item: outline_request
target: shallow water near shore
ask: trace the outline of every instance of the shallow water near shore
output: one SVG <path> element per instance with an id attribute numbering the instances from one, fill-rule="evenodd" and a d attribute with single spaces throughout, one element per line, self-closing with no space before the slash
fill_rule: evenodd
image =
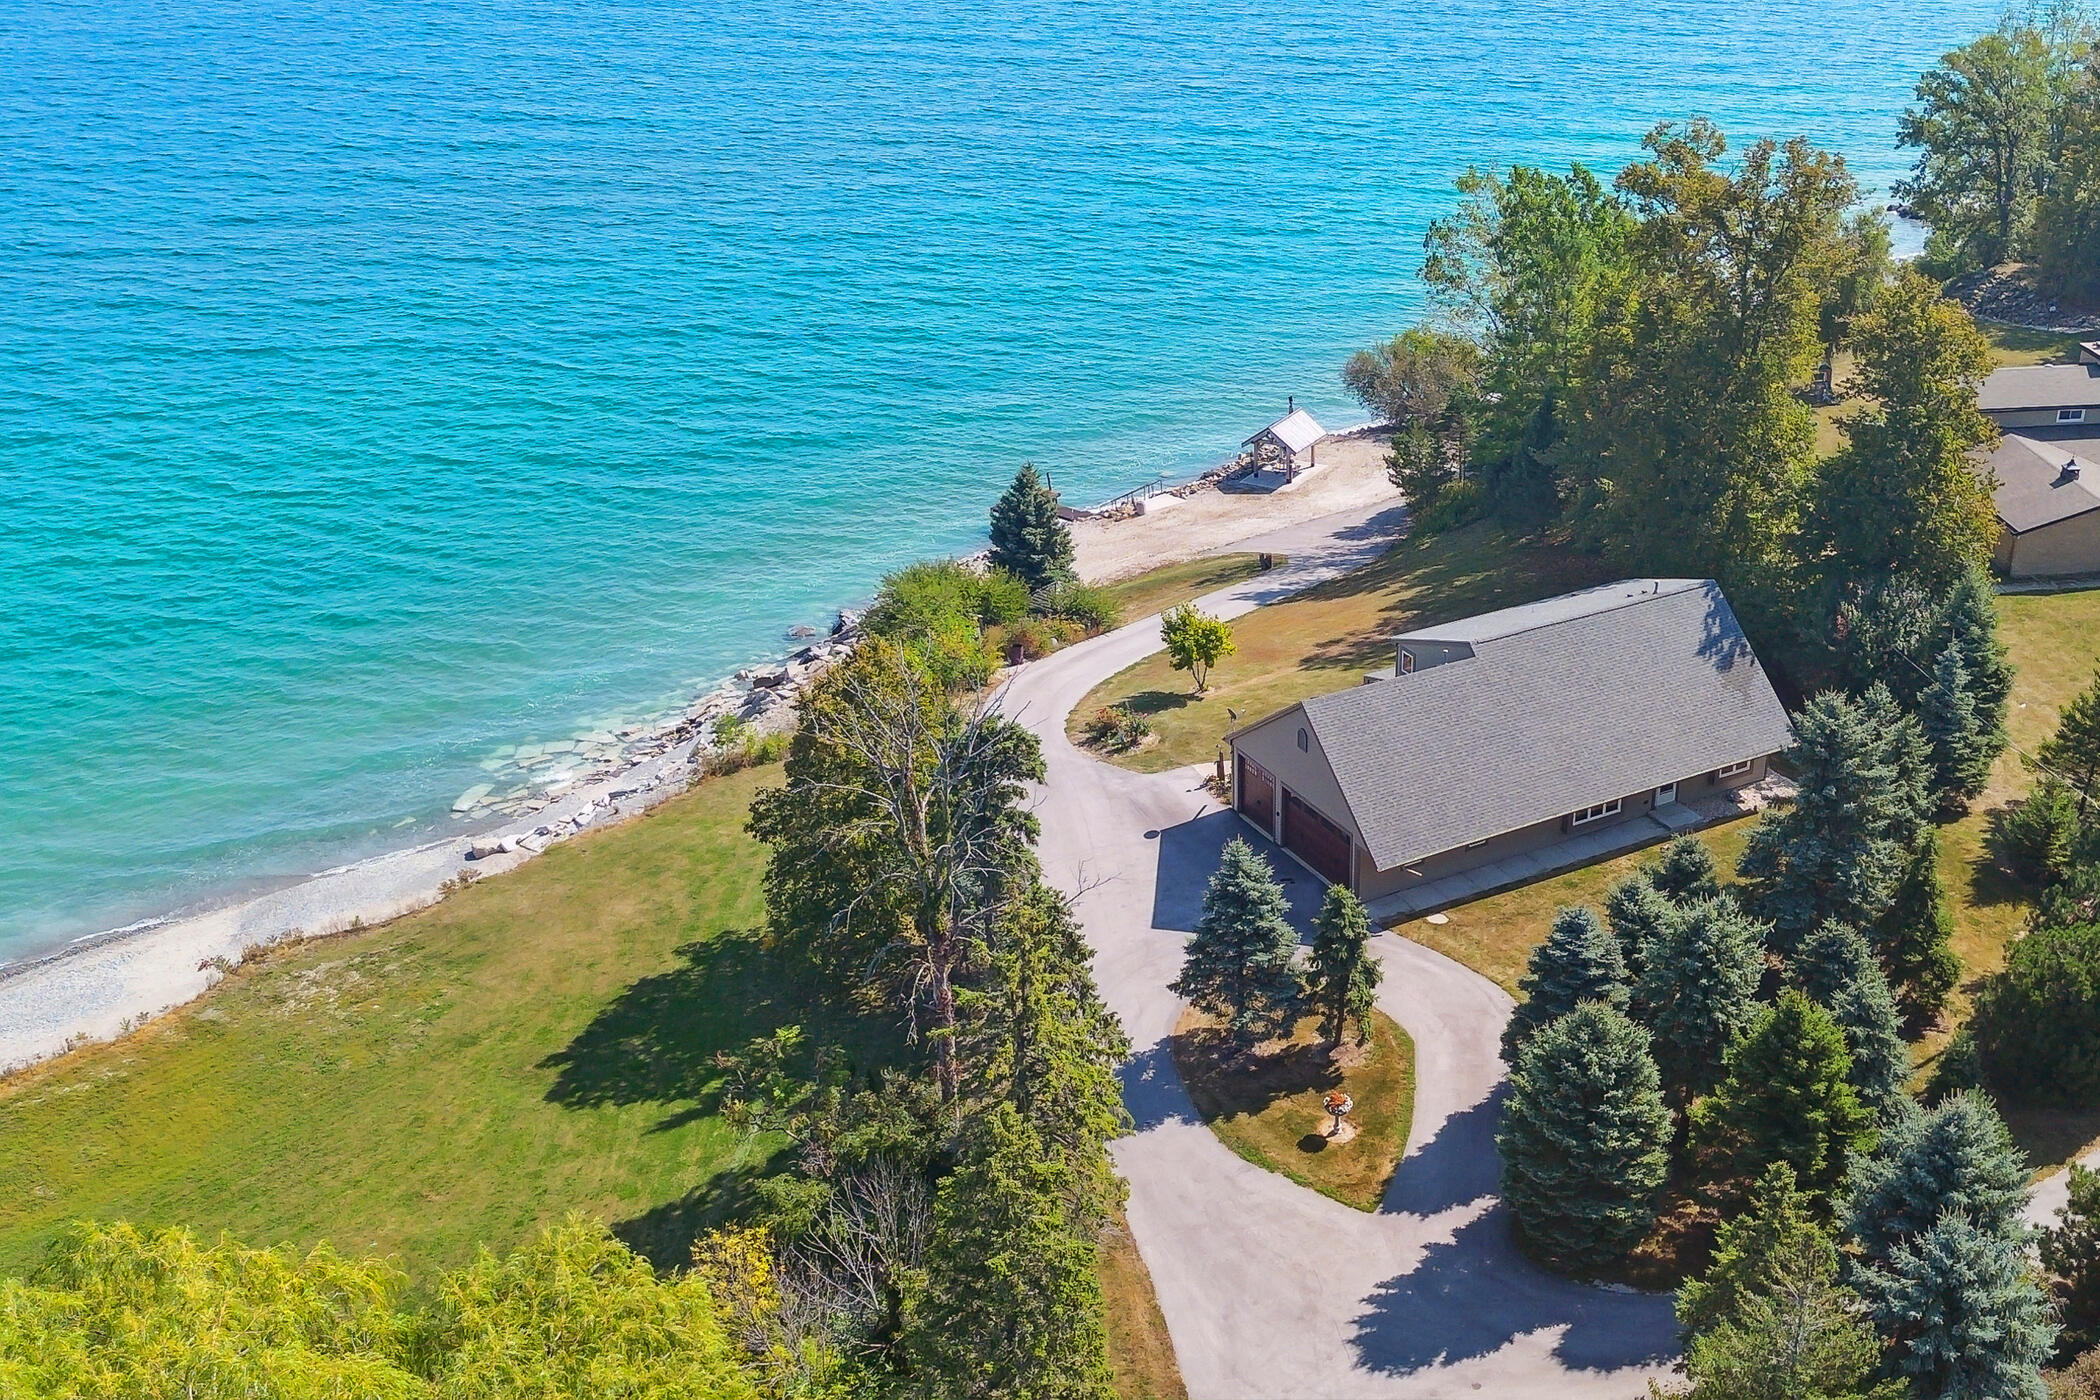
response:
<path id="1" fill-rule="evenodd" d="M 0 961 L 200 899 L 452 830 L 449 808 L 501 747 L 564 742 L 662 711 L 868 591 L 887 566 L 977 544 L 988 502 L 1025 457 L 1082 502 L 1217 462 L 1292 395 L 1332 423 L 1360 419 L 1335 378 L 1344 353 L 1417 315 L 1420 235 L 1470 162 L 1623 163 L 1652 119 L 1706 112 L 1735 132 L 1802 132 L 1844 151 L 1870 186 L 1901 172 L 1893 125 L 1919 67 L 1993 19 L 1987 3 L 1863 4 L 1347 3 L 773 3 L 733 6 L 200 3 L 28 1 L 0 9 L 10 79 L 0 86 Z"/>

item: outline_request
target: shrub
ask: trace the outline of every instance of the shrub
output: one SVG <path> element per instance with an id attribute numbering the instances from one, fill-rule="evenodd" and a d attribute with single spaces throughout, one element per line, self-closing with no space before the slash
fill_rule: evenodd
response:
<path id="1" fill-rule="evenodd" d="M 1116 626 L 1121 618 L 1121 605 L 1106 589 L 1073 581 L 1063 581 L 1046 590 L 1043 598 L 1042 611 L 1049 616 L 1068 620 L 1090 631 L 1102 631 Z"/>
<path id="2" fill-rule="evenodd" d="M 1032 621 L 1022 621 L 1008 628 L 1006 635 L 1006 642 L 1009 650 L 1018 646 L 1025 659 L 1036 659 L 1055 649 L 1057 642 L 1050 630 Z"/>
<path id="3" fill-rule="evenodd" d="M 1426 535 L 1446 532 L 1460 528 L 1481 518 L 1487 513 L 1489 503 L 1485 492 L 1476 480 L 1462 478 L 1445 484 L 1425 507 L 1412 515 L 1412 528 Z"/>
<path id="4" fill-rule="evenodd" d="M 1988 979 L 1978 997 L 1972 1027 L 1991 1085 L 2014 1099 L 2065 1106 L 2089 1106 L 2100 1102 L 2100 923 L 2039 930 L 2012 944 L 2006 969 Z"/>
<path id="5" fill-rule="evenodd" d="M 1012 625 L 1027 617 L 1031 608 L 1031 593 L 1026 581 L 1007 571 L 994 568 L 978 578 L 976 614 L 978 620 L 985 625 Z"/>
<path id="6" fill-rule="evenodd" d="M 1102 707 L 1089 721 L 1085 732 L 1090 743 L 1112 752 L 1124 752 L 1136 747 L 1153 732 L 1149 722 L 1122 705 Z"/>
<path id="7" fill-rule="evenodd" d="M 862 624 L 867 633 L 900 642 L 944 630 L 959 622 L 975 625 L 980 621 L 985 577 L 956 560 L 920 561 L 885 576 Z"/>
<path id="8" fill-rule="evenodd" d="M 2052 884 L 2069 870 L 2079 831 L 2077 801 L 2067 786 L 2051 776 L 2043 778 L 2023 801 L 2002 810 L 1996 818 L 1994 835 L 2001 857 L 2019 879 L 2038 885 Z"/>

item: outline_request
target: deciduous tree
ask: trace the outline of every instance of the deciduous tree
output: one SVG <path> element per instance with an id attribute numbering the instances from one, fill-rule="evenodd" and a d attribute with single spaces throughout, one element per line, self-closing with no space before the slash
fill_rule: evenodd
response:
<path id="1" fill-rule="evenodd" d="M 2013 255 L 2029 215 L 2035 191 L 2035 168 L 2046 156 L 2052 92 L 2050 56 L 2042 33 L 2008 18 L 1998 29 L 1946 54 L 1920 78 L 1915 90 L 1917 105 L 1906 112 L 1899 125 L 1899 144 L 1920 151 L 1911 177 L 1895 186 L 1899 196 L 1914 206 L 1935 232 L 1929 252 L 1958 271 L 1991 266 Z"/>
<path id="2" fill-rule="evenodd" d="M 1211 669 L 1237 649 L 1229 622 L 1202 612 L 1192 603 L 1184 603 L 1167 611 L 1162 617 L 1161 630 L 1170 664 L 1174 669 L 1190 671 L 1197 694 L 1205 691 Z"/>
<path id="3" fill-rule="evenodd" d="M 1645 1031 L 1609 1006 L 1588 1002 L 1531 1038 L 1510 1073 L 1510 1089 L 1497 1142 L 1503 1161 L 1503 1195 L 1530 1250 L 1552 1266 L 1577 1275 L 1589 1275 L 1616 1262 L 1640 1239 L 1654 1219 L 1654 1201 L 1667 1175 L 1671 1121 Z"/>

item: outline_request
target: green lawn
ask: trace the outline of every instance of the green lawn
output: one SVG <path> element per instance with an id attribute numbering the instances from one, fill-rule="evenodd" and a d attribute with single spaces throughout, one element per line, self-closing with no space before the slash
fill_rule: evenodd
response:
<path id="1" fill-rule="evenodd" d="M 230 1231 L 252 1243 L 333 1241 L 342 1250 L 388 1254 L 418 1273 L 465 1263 L 481 1243 L 502 1251 L 574 1209 L 605 1219 L 658 1262 L 676 1262 L 694 1233 L 767 1163 L 776 1143 L 749 1140 L 707 1110 L 712 1054 L 805 1012 L 804 995 L 745 931 L 760 919 L 760 850 L 741 829 L 749 796 L 776 768 L 711 781 L 643 819 L 562 844 L 515 873 L 472 886 L 431 910 L 370 931 L 316 941 L 250 964 L 203 1000 L 117 1043 L 79 1051 L 0 1085 L 0 1271 L 31 1266 L 60 1222 L 86 1216 Z M 858 1028 L 857 1045 L 881 1044 L 880 1028 Z"/>
<path id="2" fill-rule="evenodd" d="M 1391 636 L 1399 630 L 1544 597 L 1605 580 L 1612 575 L 1600 561 L 1553 548 L 1513 543 L 1491 525 L 1479 524 L 1447 535 L 1404 539 L 1380 562 L 1234 621 L 1236 652 L 1216 667 L 1206 696 L 1191 696 L 1188 674 L 1171 670 L 1163 654 L 1156 654 L 1098 685 L 1071 713 L 1071 737 L 1082 741 L 1081 726 L 1103 706 L 1121 703 L 1151 720 L 1157 738 L 1143 748 L 1112 760 L 1140 771 L 1156 772 L 1212 758 L 1231 723 L 1230 709 L 1245 723 L 1304 697 L 1359 683 L 1365 671 L 1392 664 Z"/>
<path id="3" fill-rule="evenodd" d="M 2084 337 L 1984 320 L 1977 323 L 1991 343 L 1994 356 L 2001 367 L 2075 362 L 2079 341 Z"/>
<path id="4" fill-rule="evenodd" d="M 1260 571 L 1259 556 L 1250 552 L 1217 556 L 1166 566 L 1108 586 L 1104 589 L 1120 604 L 1124 621 L 1129 621 L 1166 609 L 1249 578 Z M 1282 556 L 1272 556 L 1272 566 L 1283 562 Z"/>
<path id="5" fill-rule="evenodd" d="M 1363 1048 L 1347 1044 L 1334 1056 L 1319 1035 L 1316 1017 L 1301 1017 L 1288 1040 L 1268 1048 L 1252 1063 L 1233 1052 L 1218 1023 L 1190 1009 L 1184 1012 L 1171 1043 L 1174 1058 L 1194 1105 L 1221 1141 L 1244 1159 L 1362 1211 L 1376 1211 L 1398 1165 L 1410 1131 L 1415 1093 L 1415 1049 L 1406 1031 L 1384 1014 L 1373 1011 L 1371 1044 Z M 1323 1105 L 1325 1093 L 1339 1088 L 1355 1101 L 1349 1119 L 1357 1133 L 1348 1142 L 1331 1142 L 1326 1135 L 1332 1121 Z"/>

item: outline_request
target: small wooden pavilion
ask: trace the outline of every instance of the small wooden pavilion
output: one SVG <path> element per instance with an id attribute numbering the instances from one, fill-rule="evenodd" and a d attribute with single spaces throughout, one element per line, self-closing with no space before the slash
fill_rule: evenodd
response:
<path id="1" fill-rule="evenodd" d="M 1274 456 L 1283 468 L 1287 479 L 1294 479 L 1296 471 L 1302 466 L 1307 469 L 1316 466 L 1316 444 L 1327 432 L 1307 411 L 1295 409 L 1294 398 L 1286 415 L 1265 427 L 1243 442 L 1243 448 L 1255 450 L 1258 458 Z"/>

